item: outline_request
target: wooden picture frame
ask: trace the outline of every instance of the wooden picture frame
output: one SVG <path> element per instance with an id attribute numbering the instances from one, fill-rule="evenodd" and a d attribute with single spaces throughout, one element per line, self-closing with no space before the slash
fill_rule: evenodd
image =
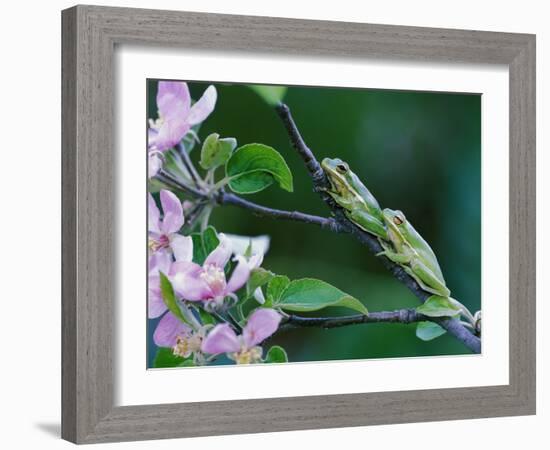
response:
<path id="1" fill-rule="evenodd" d="M 76 6 L 62 12 L 62 122 L 62 175 L 63 232 L 62 261 L 62 438 L 78 443 L 87 443 L 358 426 L 380 424 L 535 414 L 535 39 L 534 35 L 318 21 L 89 6 Z M 227 401 L 114 407 L 112 354 L 114 295 L 114 151 L 114 77 L 113 56 L 116 44 L 140 44 L 197 49 L 233 50 L 271 54 L 316 55 L 327 59 L 344 57 L 402 59 L 422 61 L 503 64 L 509 67 L 510 104 L 510 275 L 509 384 L 497 386 Z"/>

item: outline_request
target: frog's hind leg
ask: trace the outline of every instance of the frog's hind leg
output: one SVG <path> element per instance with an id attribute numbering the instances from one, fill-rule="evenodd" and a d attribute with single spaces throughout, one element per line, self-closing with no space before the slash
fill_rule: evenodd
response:
<path id="1" fill-rule="evenodd" d="M 426 291 L 443 297 L 449 297 L 450 291 L 433 273 L 430 269 L 421 262 L 412 259 L 410 266 L 403 266 L 406 272 L 417 281 L 421 288 Z"/>

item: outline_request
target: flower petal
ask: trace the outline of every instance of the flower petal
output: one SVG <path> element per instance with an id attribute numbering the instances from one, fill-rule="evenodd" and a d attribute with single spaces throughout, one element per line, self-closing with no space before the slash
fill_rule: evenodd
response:
<path id="1" fill-rule="evenodd" d="M 157 274 L 149 277 L 148 282 L 148 318 L 156 318 L 163 314 L 167 309 L 167 307 L 163 300 L 160 285 L 160 278 Z"/>
<path id="2" fill-rule="evenodd" d="M 240 343 L 238 337 L 228 324 L 219 324 L 214 327 L 203 341 L 202 343 L 201 350 L 206 353 L 212 354 L 229 353 L 240 351 Z"/>
<path id="3" fill-rule="evenodd" d="M 152 195 L 149 192 L 148 197 L 148 231 L 155 233 L 160 233 L 160 213 L 158 208 Z"/>
<path id="4" fill-rule="evenodd" d="M 176 261 L 184 261 L 191 262 L 193 257 L 193 239 L 189 236 L 183 236 L 179 234 L 173 234 L 171 237 L 170 247 L 171 247 Z"/>
<path id="5" fill-rule="evenodd" d="M 183 210 L 181 202 L 175 194 L 167 190 L 160 190 L 160 198 L 164 214 L 164 216 L 161 227 L 161 231 L 165 234 L 169 234 L 176 233 L 183 226 L 184 222 Z"/>
<path id="6" fill-rule="evenodd" d="M 263 261 L 264 255 L 260 253 L 261 254 L 253 254 L 248 261 L 248 264 L 251 270 L 260 267 Z"/>
<path id="7" fill-rule="evenodd" d="M 160 170 L 161 169 L 163 164 L 163 160 L 161 159 L 157 153 L 150 153 L 148 157 L 148 178 L 152 178 L 157 175 Z"/>
<path id="8" fill-rule="evenodd" d="M 170 280 L 177 295 L 186 300 L 195 301 L 206 300 L 212 298 L 212 294 L 207 283 L 203 279 L 201 276 L 204 272 L 202 267 L 194 263 L 186 261 L 178 261 L 172 264 L 169 275 Z"/>
<path id="9" fill-rule="evenodd" d="M 164 120 L 169 120 L 177 116 L 184 118 L 186 117 L 189 111 L 191 103 L 191 99 L 187 83 L 175 81 L 161 81 L 158 83 L 157 102 L 157 107 L 161 116 Z"/>
<path id="10" fill-rule="evenodd" d="M 232 244 L 232 248 L 234 253 L 244 255 L 250 244 L 251 246 L 251 254 L 260 254 L 265 255 L 269 249 L 270 243 L 270 239 L 269 235 L 250 236 L 238 235 L 226 233 L 225 235 L 229 238 Z"/>
<path id="11" fill-rule="evenodd" d="M 165 249 L 161 249 L 154 253 L 149 257 L 148 266 L 148 274 L 151 276 L 158 275 L 159 271 L 163 272 L 164 274 L 168 274 L 172 263 L 172 257 L 170 253 Z"/>
<path id="12" fill-rule="evenodd" d="M 187 117 L 187 123 L 191 126 L 195 125 L 205 120 L 212 112 L 214 110 L 217 99 L 217 92 L 215 87 L 212 85 L 206 89 L 201 98 L 192 106 Z"/>
<path id="13" fill-rule="evenodd" d="M 246 347 L 249 348 L 259 344 L 274 333 L 277 329 L 281 320 L 282 316 L 273 309 L 261 308 L 253 312 L 243 330 L 243 337 Z"/>
<path id="14" fill-rule="evenodd" d="M 153 335 L 153 339 L 156 345 L 160 347 L 173 347 L 176 343 L 177 336 L 183 336 L 188 335 L 191 331 L 190 327 L 183 323 L 172 314 L 169 312 L 162 317 L 157 326 Z"/>
<path id="15" fill-rule="evenodd" d="M 209 254 L 204 263 L 204 265 L 214 265 L 218 267 L 223 269 L 229 260 L 231 256 L 232 252 L 232 247 L 231 242 L 222 232 L 218 236 L 219 241 L 219 245 Z"/>
<path id="16" fill-rule="evenodd" d="M 163 152 L 173 147 L 180 142 L 191 127 L 187 122 L 183 116 L 177 116 L 171 119 L 166 119 L 158 130 L 158 132 L 153 141 L 154 149 Z"/>
<path id="17" fill-rule="evenodd" d="M 148 134 L 148 147 L 150 150 L 165 151 L 179 143 L 192 126 L 188 124 L 188 117 L 190 110 L 191 100 L 187 84 L 184 82 L 159 82 L 157 97 L 157 105 L 159 112 L 159 120 L 151 123 Z"/>
<path id="18" fill-rule="evenodd" d="M 152 128 L 148 128 L 148 140 L 147 138 L 148 144 L 148 149 L 151 150 L 157 150 L 156 143 L 157 138 L 158 134 L 158 131 Z"/>
<path id="19" fill-rule="evenodd" d="M 261 287 L 259 287 L 254 291 L 253 295 L 256 301 L 260 304 L 264 304 L 266 300 Z"/>
<path id="20" fill-rule="evenodd" d="M 230 279 L 227 284 L 226 291 L 228 293 L 232 293 L 236 291 L 242 287 L 247 282 L 250 277 L 251 270 L 249 265 L 245 258 L 241 255 L 237 255 L 235 259 L 239 262 L 233 271 Z"/>

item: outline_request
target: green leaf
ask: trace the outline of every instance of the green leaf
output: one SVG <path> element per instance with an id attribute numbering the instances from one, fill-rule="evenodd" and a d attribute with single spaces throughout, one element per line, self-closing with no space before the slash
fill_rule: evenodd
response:
<path id="1" fill-rule="evenodd" d="M 288 362 L 288 357 L 286 351 L 281 347 L 276 345 L 271 347 L 267 353 L 264 363 L 283 363 Z"/>
<path id="2" fill-rule="evenodd" d="M 208 226 L 202 233 L 202 237 L 204 249 L 207 255 L 217 248 L 220 242 L 216 231 L 214 227 Z"/>
<path id="3" fill-rule="evenodd" d="M 159 272 L 160 280 L 160 284 L 162 296 L 164 302 L 171 313 L 180 320 L 186 324 L 190 325 L 184 316 L 179 306 L 171 283 L 164 273 Z"/>
<path id="4" fill-rule="evenodd" d="M 230 179 L 229 186 L 234 192 L 242 194 L 248 194 L 258 192 L 266 188 L 276 181 L 282 189 L 293 192 L 293 180 L 292 175 L 283 157 L 274 148 L 261 144 L 247 144 L 237 149 L 226 164 L 226 176 Z"/>
<path id="5" fill-rule="evenodd" d="M 247 297 L 251 297 L 256 289 L 263 286 L 271 280 L 275 275 L 271 272 L 267 270 L 260 267 L 261 268 L 256 268 L 251 271 L 251 274 L 246 287 Z"/>
<path id="6" fill-rule="evenodd" d="M 307 278 L 292 281 L 283 292 L 278 302 L 274 302 L 277 306 L 285 310 L 302 312 L 319 310 L 331 306 L 337 306 L 346 307 L 355 310 L 364 314 L 368 314 L 367 308 L 357 299 L 329 284 L 320 280 Z"/>
<path id="7" fill-rule="evenodd" d="M 290 279 L 286 276 L 282 275 L 276 275 L 269 281 L 266 292 L 266 302 L 273 303 L 277 303 L 280 299 L 283 292 L 287 287 L 290 283 Z"/>
<path id="8" fill-rule="evenodd" d="M 426 321 L 422 321 L 417 324 L 416 331 L 416 336 L 420 339 L 424 341 L 429 341 L 438 337 L 446 333 L 446 330 L 441 327 L 437 324 L 433 322 Z"/>
<path id="9" fill-rule="evenodd" d="M 206 312 L 203 308 L 197 307 L 198 315 L 199 313 L 201 323 L 204 325 L 212 324 L 216 324 L 216 320 L 215 319 L 210 313 Z"/>
<path id="10" fill-rule="evenodd" d="M 281 102 L 285 95 L 288 87 L 282 86 L 254 85 L 248 85 L 254 91 L 267 103 L 272 106 L 274 106 Z"/>
<path id="11" fill-rule="evenodd" d="M 162 347 L 158 349 L 153 362 L 153 368 L 166 368 L 177 367 L 194 366 L 192 358 L 185 359 L 179 356 L 174 355 L 173 350 L 170 348 Z"/>
<path id="12" fill-rule="evenodd" d="M 190 235 L 193 241 L 193 262 L 202 265 L 207 257 L 219 244 L 219 240 L 215 228 L 210 225 L 207 229 L 202 232 L 197 232 Z"/>
<path id="13" fill-rule="evenodd" d="M 230 187 L 234 192 L 241 194 L 250 194 L 260 192 L 273 184 L 275 180 L 272 175 L 266 172 L 256 171 L 247 174 L 239 178 L 236 178 L 228 183 Z"/>
<path id="14" fill-rule="evenodd" d="M 212 133 L 204 140 L 201 152 L 201 156 L 200 165 L 206 170 L 219 167 L 225 164 L 229 159 L 233 151 L 237 145 L 236 139 L 232 138 L 226 138 L 220 139 L 218 133 Z"/>
<path id="15" fill-rule="evenodd" d="M 425 315 L 431 317 L 443 317 L 448 316 L 452 317 L 460 313 L 460 309 L 452 303 L 450 299 L 448 298 L 435 295 L 432 295 L 421 305 L 416 308 L 417 312 Z"/>
<path id="16" fill-rule="evenodd" d="M 193 242 L 193 262 L 198 263 L 196 264 L 202 265 L 207 256 L 205 253 L 202 238 L 202 233 L 199 232 L 190 234 Z"/>
<path id="17" fill-rule="evenodd" d="M 161 368 L 178 367 L 184 360 L 184 358 L 177 356 L 173 354 L 173 349 L 163 347 L 158 349 L 154 359 L 153 366 L 155 368 Z"/>

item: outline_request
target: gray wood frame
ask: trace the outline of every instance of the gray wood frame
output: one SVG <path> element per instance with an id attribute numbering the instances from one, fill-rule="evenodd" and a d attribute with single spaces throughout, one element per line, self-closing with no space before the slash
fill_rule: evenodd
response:
<path id="1" fill-rule="evenodd" d="M 349 23 L 88 6 L 76 6 L 62 12 L 62 121 L 63 269 L 62 290 L 62 438 L 78 443 L 85 443 L 262 432 L 531 414 L 535 414 L 535 39 L 533 35 Z M 272 54 L 319 55 L 332 58 L 382 58 L 496 64 L 505 64 L 509 67 L 510 89 L 510 384 L 501 386 L 251 400 L 114 407 L 112 356 L 115 256 L 113 250 L 114 171 L 113 56 L 115 45 L 128 43 L 199 49 L 211 49 Z"/>

